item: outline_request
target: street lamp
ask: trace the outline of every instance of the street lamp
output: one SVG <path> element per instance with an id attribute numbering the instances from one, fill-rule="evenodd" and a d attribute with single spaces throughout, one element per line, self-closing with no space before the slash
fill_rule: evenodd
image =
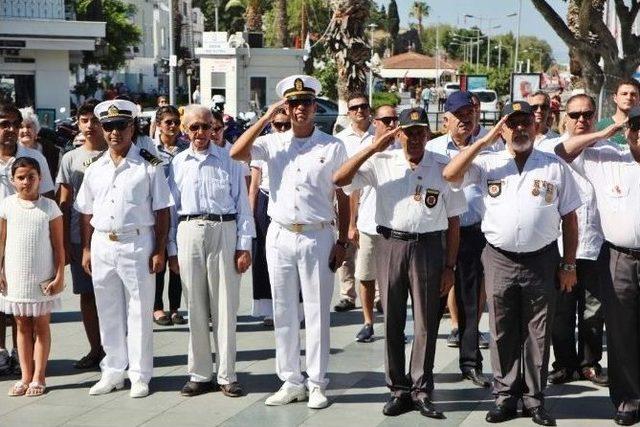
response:
<path id="1" fill-rule="evenodd" d="M 215 13 L 215 31 L 218 32 L 219 30 L 219 8 L 221 5 L 221 0 L 213 0 L 213 4 Z"/>
<path id="2" fill-rule="evenodd" d="M 372 105 L 373 85 L 373 61 L 374 49 L 373 51 L 374 45 L 374 32 L 378 24 L 372 23 L 368 25 L 370 32 L 370 52 L 369 75 L 369 105 Z"/>
<path id="3" fill-rule="evenodd" d="M 515 44 L 514 66 L 514 72 L 516 72 L 516 67 L 518 63 L 518 53 L 519 45 L 520 31 L 520 27 L 522 12 L 522 0 L 519 0 L 519 8 L 517 14 L 518 18 L 517 25 L 516 46 Z M 510 14 L 513 15 L 515 14 Z"/>
<path id="4" fill-rule="evenodd" d="M 488 32 L 487 37 L 487 72 L 490 66 L 490 52 L 491 54 L 490 45 L 490 35 Z M 497 25 L 497 26 L 490 27 L 489 30 L 502 28 L 501 27 L 501 25 Z"/>
<path id="5" fill-rule="evenodd" d="M 175 67 L 177 64 L 177 57 L 175 56 L 174 35 L 174 17 L 173 0 L 168 0 L 169 16 L 169 99 L 170 105 L 176 105 L 175 100 Z"/>

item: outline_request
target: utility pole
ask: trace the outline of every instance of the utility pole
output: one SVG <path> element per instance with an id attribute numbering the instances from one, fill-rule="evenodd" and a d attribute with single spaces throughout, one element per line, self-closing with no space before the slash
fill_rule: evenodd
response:
<path id="1" fill-rule="evenodd" d="M 175 56 L 174 35 L 174 8 L 173 4 L 174 0 L 168 0 L 169 14 L 169 83 L 169 101 L 170 105 L 176 105 L 175 94 L 175 67 L 177 64 L 177 57 Z"/>
<path id="2" fill-rule="evenodd" d="M 440 87 L 440 74 L 439 67 L 440 69 L 439 58 L 439 27 L 436 23 L 436 87 Z"/>
<path id="3" fill-rule="evenodd" d="M 501 55 L 502 43 L 502 39 L 499 40 L 498 55 L 498 69 L 501 69 Z"/>
<path id="4" fill-rule="evenodd" d="M 522 12 L 522 0 L 519 0 L 518 18 L 517 25 L 517 30 L 516 41 L 514 59 L 514 72 L 516 72 L 516 68 L 518 63 L 518 51 L 519 47 L 520 29 L 521 20 Z"/>

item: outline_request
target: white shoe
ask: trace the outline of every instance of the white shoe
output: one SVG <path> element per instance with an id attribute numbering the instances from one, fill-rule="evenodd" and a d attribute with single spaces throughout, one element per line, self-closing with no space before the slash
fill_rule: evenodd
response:
<path id="1" fill-rule="evenodd" d="M 322 409 L 328 407 L 328 400 L 324 392 L 320 387 L 316 386 L 312 386 L 309 395 L 309 400 L 307 406 L 312 409 Z"/>
<path id="2" fill-rule="evenodd" d="M 303 387 L 299 388 L 289 387 L 282 386 L 280 390 L 274 394 L 268 397 L 265 401 L 265 405 L 272 406 L 279 406 L 288 404 L 292 402 L 299 401 L 303 401 L 307 399 L 306 389 Z"/>
<path id="3" fill-rule="evenodd" d="M 101 380 L 91 387 L 89 391 L 89 395 L 100 395 L 107 394 L 111 392 L 115 389 L 116 390 L 121 390 L 124 386 L 124 381 L 116 382 L 118 383 L 113 383 L 105 379 L 101 379 Z"/>
<path id="4" fill-rule="evenodd" d="M 140 398 L 148 396 L 149 392 L 149 388 L 147 384 L 143 382 L 139 381 L 137 382 L 136 382 L 131 385 L 130 394 L 129 394 L 131 398 Z"/>

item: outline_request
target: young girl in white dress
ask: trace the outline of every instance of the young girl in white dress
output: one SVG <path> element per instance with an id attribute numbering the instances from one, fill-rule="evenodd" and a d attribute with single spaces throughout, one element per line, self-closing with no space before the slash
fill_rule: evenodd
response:
<path id="1" fill-rule="evenodd" d="M 0 203 L 0 311 L 14 315 L 18 332 L 18 351 L 22 377 L 9 391 L 9 396 L 37 396 L 46 392 L 45 373 L 51 342 L 49 321 L 51 311 L 60 307 L 60 294 L 63 289 L 65 259 L 63 245 L 63 224 L 61 211 L 53 201 L 38 194 L 41 176 L 38 162 L 31 158 L 21 157 L 16 159 L 11 169 L 12 181 L 17 193 L 6 198 Z"/>

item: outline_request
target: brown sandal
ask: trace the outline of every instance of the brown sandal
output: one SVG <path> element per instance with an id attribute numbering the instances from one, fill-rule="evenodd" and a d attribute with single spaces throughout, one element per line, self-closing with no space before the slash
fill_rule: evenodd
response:
<path id="1" fill-rule="evenodd" d="M 22 396 L 26 393 L 28 389 L 28 385 L 25 383 L 21 381 L 17 381 L 8 392 L 8 396 L 13 397 Z"/>
<path id="2" fill-rule="evenodd" d="M 29 384 L 27 389 L 25 393 L 25 396 L 30 397 L 34 397 L 42 395 L 46 392 L 46 386 L 37 382 L 34 381 Z"/>

